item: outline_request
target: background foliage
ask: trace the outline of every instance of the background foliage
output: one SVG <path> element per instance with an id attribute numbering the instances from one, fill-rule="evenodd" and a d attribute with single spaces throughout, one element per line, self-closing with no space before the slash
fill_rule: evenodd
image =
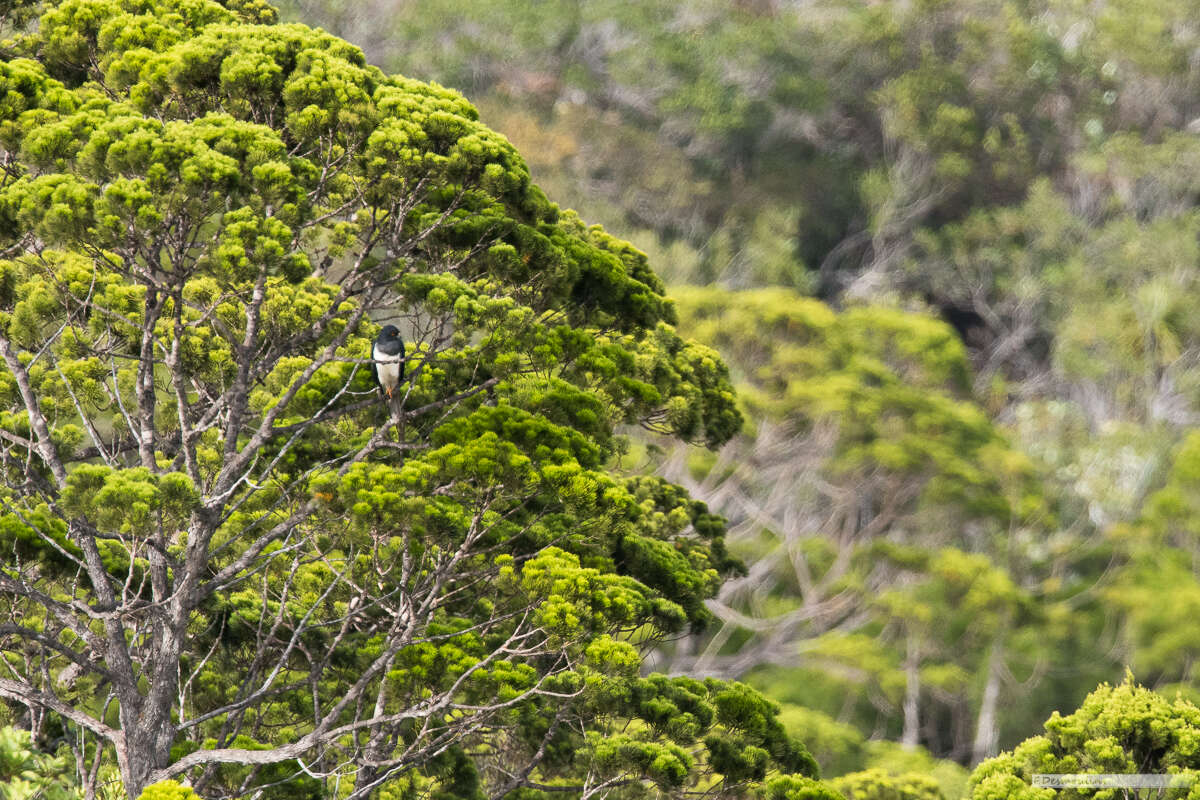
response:
<path id="1" fill-rule="evenodd" d="M 781 777 L 762 786 L 767 797 L 918 797 L 1005 796 L 1045 737 L 1065 759 L 1092 736 L 1053 738 L 1107 702 L 1156 704 L 1131 683 L 1090 692 L 1132 669 L 1140 682 L 1171 697 L 1200 699 L 1194 665 L 1200 592 L 1195 523 L 1200 494 L 1200 328 L 1192 311 L 1200 300 L 1200 58 L 1200 8 L 1189 0 L 1121 0 L 1098 7 L 1069 0 L 922 0 L 909 4 L 766 0 L 677 2 L 284 0 L 281 18 L 318 24 L 362 47 L 371 65 L 463 90 L 489 127 L 510 138 L 549 195 L 635 244 L 667 286 L 681 332 L 719 350 L 729 365 L 745 424 L 717 453 L 640 432 L 616 447 L 592 427 L 596 463 L 618 468 L 624 489 L 644 506 L 675 502 L 649 476 L 665 476 L 729 520 L 728 549 L 747 569 L 719 589 L 672 586 L 691 623 L 711 616 L 711 625 L 645 654 L 654 669 L 749 682 L 780 704 L 779 722 L 808 745 L 830 782 Z M 677 433 L 693 435 L 702 403 L 685 392 L 663 411 Z M 50 170 L 61 142 L 49 134 L 25 145 L 27 156 Z M 1185 699 L 1151 713 L 1190 725 Z M 506 250 L 492 255 L 515 283 L 524 275 Z M 17 3 L 0 25 L 23 25 L 33 4 Z M 418 290 L 445 309 L 459 300 L 423 283 Z M 592 243 L 637 261 L 634 251 L 594 233 Z M 355 511 L 351 497 L 331 491 L 337 514 Z M 713 445 L 737 428 L 728 414 Z M 497 319 L 508 310 L 488 306 L 477 319 Z M 606 758 L 642 758 L 617 746 Z M 1084 726 L 1103 739 L 1103 719 Z M 61 233 L 69 215 L 49 221 Z"/>
<path id="2" fill-rule="evenodd" d="M 731 520 L 732 549 L 748 562 L 749 575 L 725 585 L 715 609 L 723 624 L 715 635 L 685 642 L 658 656 L 674 668 L 745 677 L 785 704 L 784 716 L 834 775 L 874 765 L 876 740 L 914 740 L 937 756 L 969 765 L 1027 738 L 1056 708 L 1066 715 L 1102 680 L 1119 681 L 1127 664 L 1150 687 L 1197 697 L 1193 664 L 1196 596 L 1191 430 L 1200 419 L 1200 337 L 1194 316 L 1199 269 L 1196 169 L 1200 120 L 1197 6 L 1183 0 L 1134 0 L 1095 6 L 1059 0 L 929 0 L 908 4 L 750 2 L 473 4 L 293 0 L 282 9 L 356 38 L 380 64 L 465 88 L 493 124 L 530 155 L 532 172 L 557 195 L 649 252 L 678 299 L 682 327 L 721 350 L 731 363 L 749 424 L 717 457 L 651 443 L 626 463 L 673 476 Z"/>

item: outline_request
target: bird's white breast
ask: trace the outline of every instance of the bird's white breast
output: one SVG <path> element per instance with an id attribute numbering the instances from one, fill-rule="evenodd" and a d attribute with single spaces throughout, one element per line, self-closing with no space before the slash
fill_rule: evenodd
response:
<path id="1" fill-rule="evenodd" d="M 372 356 L 376 362 L 376 368 L 380 382 L 385 386 L 394 386 L 399 382 L 400 364 L 400 358 L 399 354 L 392 355 L 384 353 L 377 347 L 373 347 Z"/>

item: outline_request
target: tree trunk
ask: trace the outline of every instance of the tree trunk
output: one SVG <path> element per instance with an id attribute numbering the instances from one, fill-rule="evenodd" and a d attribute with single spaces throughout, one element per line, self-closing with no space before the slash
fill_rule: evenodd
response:
<path id="1" fill-rule="evenodd" d="M 1004 655 L 1003 648 L 1003 633 L 997 633 L 989 657 L 986 683 L 981 704 L 972 752 L 972 765 L 977 764 L 995 755 L 998 751 L 999 735 L 997 713 L 1001 679 L 1000 670 Z"/>
<path id="2" fill-rule="evenodd" d="M 907 750 L 915 749 L 919 740 L 919 701 L 920 689 L 919 666 L 919 649 L 916 634 L 909 632 L 907 640 L 905 664 L 906 680 L 906 691 L 903 708 L 904 722 L 901 744 Z"/>

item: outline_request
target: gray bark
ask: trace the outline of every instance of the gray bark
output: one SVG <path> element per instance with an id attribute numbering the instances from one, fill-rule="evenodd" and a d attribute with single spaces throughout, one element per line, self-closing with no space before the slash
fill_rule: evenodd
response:
<path id="1" fill-rule="evenodd" d="M 999 740 L 998 711 L 1002 675 L 1001 670 L 1004 656 L 1003 637 L 1002 633 L 997 633 L 989 654 L 986 683 L 981 703 L 972 750 L 972 763 L 977 764 L 997 754 Z"/>
<path id="2" fill-rule="evenodd" d="M 920 658 L 919 645 L 916 634 L 910 632 L 907 638 L 905 663 L 906 689 L 903 707 L 903 731 L 900 744 L 906 749 L 915 749 L 919 742 L 919 732 L 920 728 L 919 713 L 920 684 L 919 667 Z"/>

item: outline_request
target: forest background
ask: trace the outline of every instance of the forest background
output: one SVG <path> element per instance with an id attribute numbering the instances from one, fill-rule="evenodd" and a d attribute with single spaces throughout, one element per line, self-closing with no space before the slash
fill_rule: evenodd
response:
<path id="1" fill-rule="evenodd" d="M 1200 700 L 1193 666 L 1200 647 L 1200 432 L 1200 213 L 1200 6 L 1185 0 L 926 0 L 891 2 L 472 0 L 284 0 L 283 16 L 321 25 L 359 45 L 382 68 L 459 88 L 479 106 L 482 119 L 512 140 L 550 196 L 645 250 L 677 302 L 685 332 L 717 347 L 732 367 L 748 422 L 742 434 L 717 454 L 649 442 L 627 456 L 627 466 L 674 477 L 731 521 L 730 546 L 749 563 L 749 575 L 726 585 L 716 604 L 720 629 L 659 655 L 661 670 L 744 678 L 784 706 L 783 718 L 832 775 L 876 765 L 935 771 L 950 795 L 968 766 L 1031 735 L 1056 708 L 1066 714 L 1102 681 L 1119 681 L 1126 667 L 1158 692 Z"/>
<path id="2" fill-rule="evenodd" d="M 813 753 L 825 778 L 858 774 L 838 787 L 846 797 L 964 796 L 970 768 L 1038 733 L 1053 711 L 1072 712 L 1101 684 L 1132 675 L 1162 696 L 1200 702 L 1200 355 L 1200 4 L 1186 0 L 917 0 L 905 3 L 519 0 L 279 0 L 281 18 L 321 27 L 363 48 L 371 65 L 459 90 L 479 109 L 481 122 L 511 139 L 548 197 L 644 250 L 675 303 L 681 333 L 717 348 L 730 368 L 746 424 L 717 452 L 635 432 L 618 466 L 627 476 L 659 475 L 680 484 L 730 522 L 725 541 L 747 568 L 707 604 L 717 622 L 650 653 L 648 667 L 668 674 L 743 680 L 780 705 L 783 726 Z M 18 738 L 0 743 L 22 769 L 37 760 Z M 934 777 L 902 788 L 871 771 Z"/>

